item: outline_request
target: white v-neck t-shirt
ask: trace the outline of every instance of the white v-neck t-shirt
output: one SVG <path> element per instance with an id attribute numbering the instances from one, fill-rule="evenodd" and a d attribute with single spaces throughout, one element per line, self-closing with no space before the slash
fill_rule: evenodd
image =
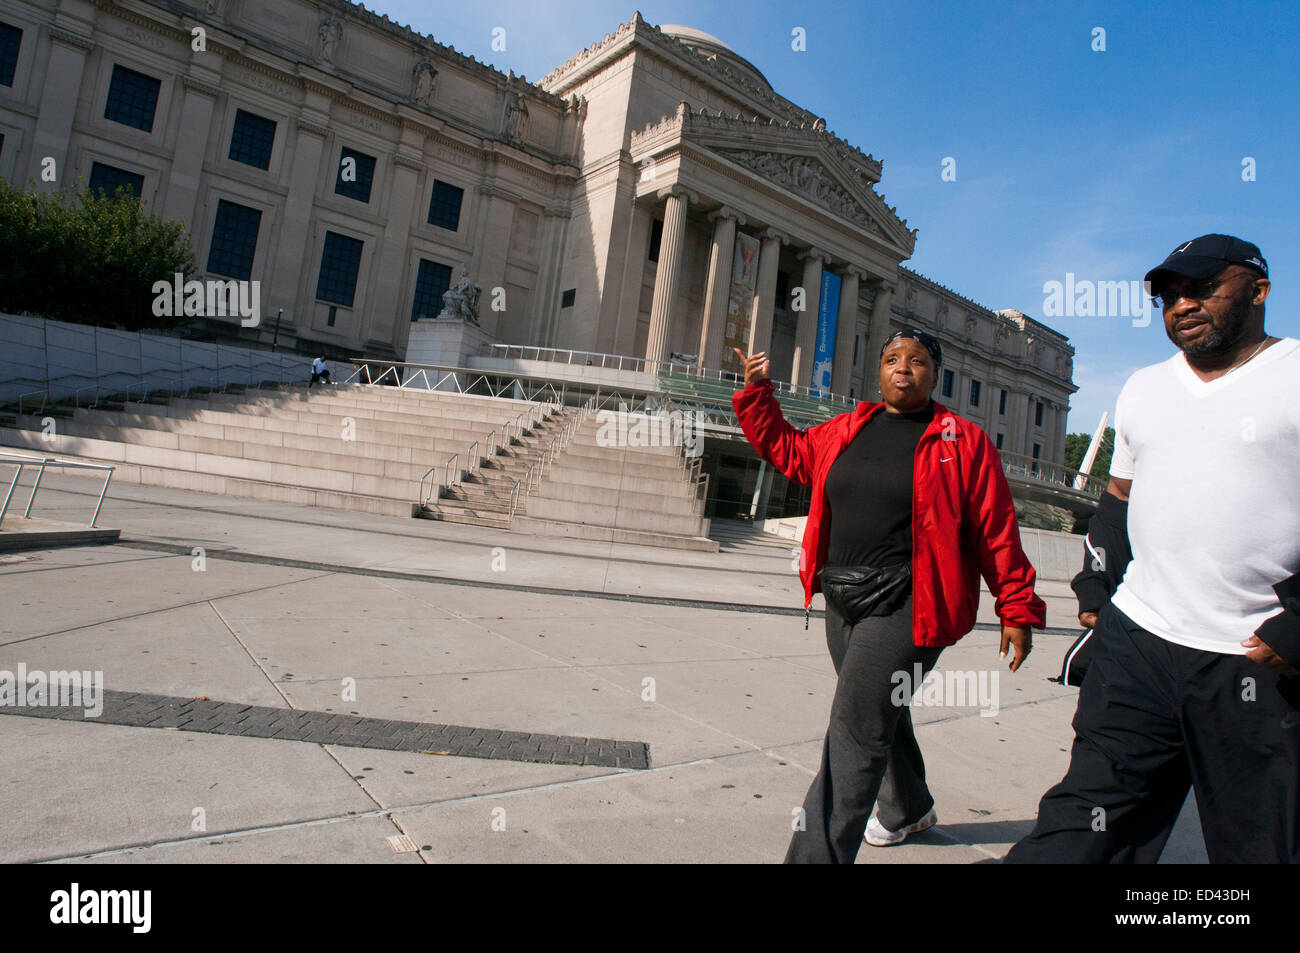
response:
<path id="1" fill-rule="evenodd" d="M 1239 643 L 1282 607 L 1272 585 L 1300 571 L 1300 339 L 1283 338 L 1224 376 L 1208 382 L 1198 379 L 1180 352 L 1167 361 L 1138 370 L 1121 389 L 1116 408 L 1116 434 L 1110 476 L 1133 480 L 1126 519 L 1133 557 L 1111 602 L 1142 628 L 1175 644 L 1216 653 L 1243 654 L 1248 650 Z"/>

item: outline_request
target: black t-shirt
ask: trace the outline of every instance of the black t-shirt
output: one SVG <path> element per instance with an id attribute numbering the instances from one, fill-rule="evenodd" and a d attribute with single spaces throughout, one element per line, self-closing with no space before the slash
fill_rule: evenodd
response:
<path id="1" fill-rule="evenodd" d="M 934 415 L 933 403 L 926 410 L 909 414 L 895 414 L 881 410 L 866 424 L 833 463 L 826 479 L 826 503 L 831 511 L 828 566 L 879 566 L 910 561 L 912 553 L 912 509 L 915 448 Z"/>

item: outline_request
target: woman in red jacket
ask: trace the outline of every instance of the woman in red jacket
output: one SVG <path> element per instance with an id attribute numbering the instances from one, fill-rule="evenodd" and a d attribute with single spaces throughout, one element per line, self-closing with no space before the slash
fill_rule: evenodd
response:
<path id="1" fill-rule="evenodd" d="M 937 822 L 908 707 L 916 673 L 928 674 L 943 649 L 974 628 L 981 574 L 988 584 L 1002 625 L 1001 658 L 1014 646 L 1010 670 L 1016 672 L 1031 649 L 1030 627 L 1045 625 L 1045 606 L 1033 591 L 1035 573 L 1022 550 L 1011 496 L 996 449 L 981 428 L 930 399 L 943 355 L 938 340 L 923 331 L 905 328 L 888 339 L 880 354 L 881 403 L 861 402 L 855 410 L 801 432 L 786 422 L 775 399 L 766 356 L 737 353 L 745 365 L 745 388 L 732 397 L 745 436 L 764 459 L 795 482 L 814 487 L 802 544 L 800 570 L 807 608 L 815 591 L 825 593 L 827 643 L 838 678 L 820 769 L 804 803 L 803 825 L 792 838 L 785 862 L 852 863 L 863 840 L 876 847 L 895 844 Z"/>

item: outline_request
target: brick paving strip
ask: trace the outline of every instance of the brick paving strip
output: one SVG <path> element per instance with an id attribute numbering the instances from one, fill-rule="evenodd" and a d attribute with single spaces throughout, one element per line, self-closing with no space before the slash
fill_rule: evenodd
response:
<path id="1" fill-rule="evenodd" d="M 102 714 L 89 718 L 82 707 L 0 705 L 0 714 L 188 731 L 365 748 L 501 760 L 638 769 L 649 769 L 649 746 L 645 742 L 521 732 L 409 721 L 396 721 L 328 712 L 260 706 L 183 697 L 105 690 Z"/>

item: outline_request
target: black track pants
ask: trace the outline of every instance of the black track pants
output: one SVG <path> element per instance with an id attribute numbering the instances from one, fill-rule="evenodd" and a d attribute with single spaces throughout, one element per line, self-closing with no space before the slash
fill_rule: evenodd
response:
<path id="1" fill-rule="evenodd" d="M 1113 863 L 1154 862 L 1163 848 L 1191 786 L 1195 790 L 1208 856 L 1212 863 L 1300 863 L 1300 713 L 1279 695 L 1280 675 L 1241 656 L 1189 649 L 1152 635 L 1108 603 L 1098 616 L 1092 664 L 1084 681 L 1073 725 L 1076 734 L 1067 775 L 1041 799 L 1035 830 L 1010 850 L 1006 863 Z"/>

